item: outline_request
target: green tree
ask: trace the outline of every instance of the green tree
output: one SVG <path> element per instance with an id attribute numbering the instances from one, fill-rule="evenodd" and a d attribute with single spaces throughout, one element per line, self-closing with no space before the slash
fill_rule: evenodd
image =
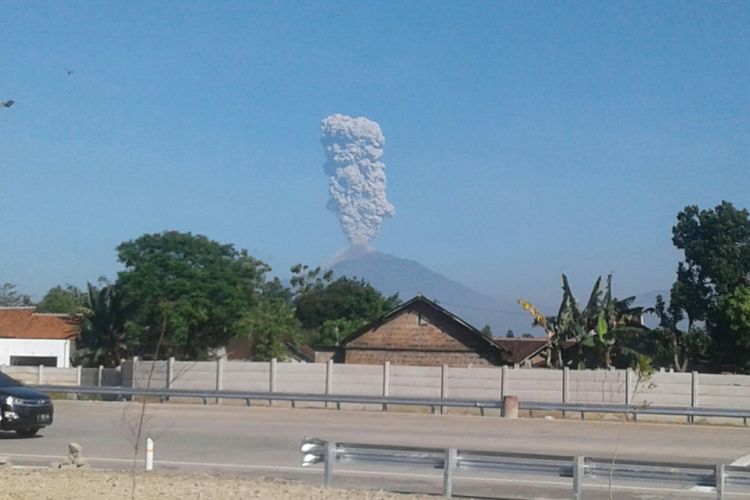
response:
<path id="1" fill-rule="evenodd" d="M 16 291 L 17 284 L 7 283 L 0 284 L 0 307 L 15 307 L 32 306 L 33 303 L 29 295 L 23 294 Z"/>
<path id="2" fill-rule="evenodd" d="M 720 344 L 723 367 L 745 372 L 750 372 L 750 285 L 739 285 L 731 292 L 719 300 L 713 325 L 715 329 L 714 336 Z"/>
<path id="3" fill-rule="evenodd" d="M 295 315 L 305 330 L 313 334 L 313 341 L 322 345 L 336 345 L 359 328 L 397 306 L 401 302 L 397 294 L 386 297 L 364 280 L 354 278 L 342 277 L 333 280 L 330 274 L 326 273 L 321 278 L 319 268 L 305 273 L 302 281 L 292 282 L 296 289 L 295 304 Z M 292 271 L 298 270 L 304 272 L 306 268 L 295 266 Z"/>
<path id="4" fill-rule="evenodd" d="M 698 322 L 705 321 L 707 331 L 713 340 L 713 361 L 717 368 L 746 370 L 745 360 L 750 354 L 750 349 L 746 348 L 742 336 L 743 329 L 737 325 L 738 304 L 742 301 L 742 289 L 750 284 L 750 215 L 747 210 L 735 208 L 732 203 L 724 201 L 713 209 L 700 210 L 696 205 L 688 206 L 678 214 L 676 224 L 673 228 L 673 244 L 684 252 L 684 262 L 679 263 L 676 282 L 673 287 L 671 298 L 686 314 L 689 323 L 688 332 Z"/>
<path id="5" fill-rule="evenodd" d="M 692 292 L 699 298 L 710 291 L 720 296 L 730 293 L 736 286 L 748 283 L 748 276 L 750 272 L 750 215 L 746 209 L 737 210 L 730 202 L 724 201 L 713 209 L 701 210 L 695 205 L 688 206 L 677 215 L 677 223 L 673 228 L 673 242 L 676 247 L 684 251 L 685 261 L 682 266 L 686 277 L 682 280 L 687 286 L 700 288 Z"/>
<path id="6" fill-rule="evenodd" d="M 137 308 L 134 324 L 137 341 L 137 351 L 141 354 L 151 355 L 163 329 L 162 353 L 184 359 L 204 359 L 212 349 L 225 345 L 229 339 L 242 333 L 238 326 L 240 320 L 253 306 L 263 289 L 266 274 L 270 269 L 267 265 L 249 256 L 245 250 L 237 250 L 230 244 L 222 244 L 199 235 L 170 231 L 157 234 L 146 234 L 135 240 L 125 242 L 117 247 L 119 261 L 127 268 L 118 275 L 117 286 L 127 300 Z"/>
<path id="7" fill-rule="evenodd" d="M 484 325 L 484 326 L 480 331 L 481 334 L 485 337 L 489 339 L 493 339 L 493 333 L 491 329 L 490 325 Z"/>
<path id="8" fill-rule="evenodd" d="M 86 298 L 86 304 L 83 308 L 83 323 L 76 356 L 77 363 L 88 366 L 95 366 L 116 367 L 121 360 L 133 355 L 133 343 L 129 337 L 128 324 L 135 311 L 134 305 L 126 303 L 122 294 L 114 285 L 106 285 L 99 289 L 89 283 Z"/>
<path id="9" fill-rule="evenodd" d="M 37 306 L 36 312 L 45 313 L 67 314 L 71 315 L 80 313 L 82 307 L 85 307 L 88 303 L 86 294 L 73 285 L 68 284 L 63 287 L 58 285 L 52 288 L 47 292 Z"/>
<path id="10" fill-rule="evenodd" d="M 262 296 L 254 305 L 240 320 L 238 328 L 242 335 L 246 335 L 252 340 L 252 359 L 256 361 L 266 361 L 274 358 L 285 359 L 288 352 L 287 344 L 297 344 L 301 333 L 301 327 L 294 315 L 294 311 L 288 302 L 278 297 Z"/>
<path id="11" fill-rule="evenodd" d="M 586 305 L 581 311 L 572 291 L 567 276 L 563 273 L 562 280 L 563 295 L 557 316 L 545 316 L 526 300 L 522 299 L 518 301 L 534 318 L 534 325 L 544 328 L 550 341 L 547 356 L 547 366 L 559 368 L 573 364 L 597 367 L 610 367 L 616 363 L 629 365 L 633 357 L 638 354 L 635 340 L 645 328 L 640 325 L 640 318 L 644 308 L 632 306 L 634 296 L 619 300 L 614 297 L 612 291 L 612 276 L 608 275 L 606 288 L 602 290 L 600 277 L 596 280 Z M 564 347 L 567 341 L 574 341 L 577 347 L 577 360 L 566 355 L 567 351 Z"/>
<path id="12" fill-rule="evenodd" d="M 679 325 L 684 319 L 685 315 L 678 302 L 673 300 L 667 305 L 662 296 L 658 295 L 656 299 L 656 304 L 653 310 L 659 320 L 659 326 L 650 333 L 648 341 L 648 349 L 654 361 L 660 366 L 671 366 L 675 371 L 684 372 L 693 367 L 702 358 L 706 356 L 710 343 L 710 338 L 702 328 L 690 323 L 687 330 L 680 329 Z"/>

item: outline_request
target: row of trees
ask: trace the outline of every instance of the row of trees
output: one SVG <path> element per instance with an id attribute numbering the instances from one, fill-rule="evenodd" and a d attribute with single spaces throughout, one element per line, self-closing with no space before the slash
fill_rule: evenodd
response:
<path id="1" fill-rule="evenodd" d="M 117 255 L 124 268 L 113 283 L 104 279 L 82 291 L 72 285 L 52 287 L 37 306 L 37 311 L 81 315 L 83 320 L 77 361 L 83 364 L 113 366 L 121 359 L 134 355 L 146 358 L 172 356 L 181 359 L 204 359 L 236 337 L 249 337 L 252 341 L 254 359 L 285 358 L 288 343 L 335 345 L 360 327 L 399 303 L 399 296 L 385 297 L 364 281 L 345 277 L 334 279 L 332 274 L 300 265 L 292 268 L 293 276 L 288 287 L 277 278 L 269 279 L 270 266 L 231 245 L 218 243 L 205 237 L 171 231 L 157 234 L 147 234 L 117 246 Z M 2 286 L 0 305 L 31 305 L 30 298 L 17 292 L 13 284 Z"/>
<path id="2" fill-rule="evenodd" d="M 730 202 L 723 202 L 714 208 L 702 210 L 690 205 L 680 212 L 672 232 L 674 245 L 684 252 L 684 260 L 677 265 L 676 277 L 668 298 L 657 296 L 655 305 L 649 308 L 633 307 L 634 296 L 620 301 L 612 295 L 612 276 L 608 276 L 605 288 L 601 290 L 601 279 L 597 280 L 584 308 L 580 309 L 564 274 L 562 278 L 563 297 L 557 316 L 545 316 L 526 300 L 519 300 L 522 306 L 533 315 L 535 325 L 543 327 L 552 341 L 547 360 L 550 366 L 585 366 L 592 367 L 629 366 L 638 359 L 648 358 L 657 366 L 671 367 L 677 371 L 702 369 L 750 372 L 750 215 L 747 210 L 735 208 Z M 655 314 L 659 325 L 651 330 L 641 324 L 640 318 L 647 313 Z"/>

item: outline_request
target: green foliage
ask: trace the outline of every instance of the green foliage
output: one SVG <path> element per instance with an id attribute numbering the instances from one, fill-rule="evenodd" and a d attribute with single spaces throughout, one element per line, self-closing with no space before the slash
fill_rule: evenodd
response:
<path id="1" fill-rule="evenodd" d="M 36 312 L 43 313 L 48 313 L 67 314 L 71 315 L 81 313 L 81 309 L 87 306 L 88 302 L 86 294 L 73 285 L 68 284 L 64 287 L 59 285 L 50 289 L 37 306 Z"/>
<path id="2" fill-rule="evenodd" d="M 274 358 L 285 359 L 288 352 L 287 343 L 295 344 L 300 340 L 301 326 L 294 316 L 294 312 L 289 303 L 282 298 L 264 295 L 255 304 L 239 321 L 238 330 L 244 335 L 249 336 L 252 341 L 252 359 L 256 361 L 266 361 Z"/>
<path id="3" fill-rule="evenodd" d="M 125 242 L 117 247 L 119 261 L 125 265 L 126 270 L 119 273 L 117 284 L 126 300 L 138 308 L 133 323 L 137 352 L 146 355 L 152 354 L 163 327 L 164 331 L 163 354 L 185 359 L 204 359 L 211 349 L 226 345 L 229 339 L 242 333 L 238 328 L 239 320 L 250 310 L 263 287 L 265 273 L 271 269 L 263 263 L 251 257 L 243 250 L 239 251 L 229 244 L 221 244 L 199 235 L 171 231 L 158 234 L 146 234 L 135 240 Z"/>
<path id="4" fill-rule="evenodd" d="M 728 293 L 740 284 L 746 284 L 750 270 L 750 215 L 746 209 L 738 210 L 729 202 L 724 201 L 713 209 L 701 210 L 695 205 L 688 206 L 677 215 L 677 223 L 673 228 L 673 244 L 685 253 L 684 272 L 694 275 L 688 280 L 695 287 L 711 287 L 719 296 Z"/>
<path id="5" fill-rule="evenodd" d="M 17 292 L 16 287 L 18 285 L 11 283 L 3 283 L 0 287 L 0 307 L 15 307 L 32 306 L 33 303 L 29 295 L 24 294 Z"/>
<path id="6" fill-rule="evenodd" d="M 83 321 L 81 334 L 76 353 L 76 363 L 87 366 L 95 366 L 116 367 L 121 360 L 133 355 L 132 341 L 128 327 L 128 322 L 135 312 L 134 304 L 127 304 L 121 292 L 113 285 L 106 285 L 99 290 L 89 283 L 83 311 Z"/>
<path id="7" fill-rule="evenodd" d="M 684 313 L 678 302 L 671 300 L 668 307 L 660 294 L 659 294 L 656 299 L 656 304 L 653 310 L 659 320 L 659 326 L 650 333 L 648 341 L 648 349 L 654 361 L 660 366 L 671 367 L 676 371 L 683 372 L 696 367 L 696 363 L 707 355 L 711 343 L 711 339 L 702 328 L 688 324 L 688 330 L 682 330 L 678 325 L 683 321 Z"/>
<path id="8" fill-rule="evenodd" d="M 526 301 L 520 300 L 525 309 L 532 311 L 535 318 L 535 325 L 543 325 L 550 339 L 548 358 L 548 366 L 560 368 L 566 365 L 598 367 L 607 367 L 624 363 L 627 367 L 630 359 L 638 353 L 636 340 L 645 329 L 640 324 L 640 318 L 644 308 L 632 307 L 634 296 L 621 300 L 614 298 L 612 291 L 612 276 L 608 275 L 606 289 L 601 289 L 601 276 L 596 280 L 584 309 L 580 310 L 569 283 L 567 276 L 562 274 L 563 297 L 556 317 L 545 317 Z M 575 341 L 577 348 L 577 355 L 575 360 L 564 351 L 563 347 L 566 341 Z"/>
<path id="9" fill-rule="evenodd" d="M 386 298 L 366 281 L 343 276 L 333 281 L 328 273 L 319 279 L 319 268 L 306 275 L 304 280 L 293 283 L 297 292 L 295 300 L 297 318 L 306 330 L 315 332 L 315 341 L 325 345 L 335 345 L 357 329 L 397 306 L 400 302 L 397 294 Z M 292 271 L 307 269 L 295 267 Z"/>
<path id="10" fill-rule="evenodd" d="M 485 325 L 480 331 L 480 332 L 485 338 L 492 339 L 493 337 L 493 333 L 490 326 L 489 325 Z"/>
<path id="11" fill-rule="evenodd" d="M 314 339 L 313 343 L 317 345 L 326 346 L 338 346 L 346 339 L 368 323 L 366 319 L 348 319 L 340 318 L 338 319 L 327 320 L 320 326 L 318 335 Z"/>
<path id="12" fill-rule="evenodd" d="M 717 353 L 720 357 L 723 366 L 742 372 L 750 372 L 750 285 L 742 285 L 736 287 L 732 292 L 723 297 L 718 302 L 715 322 L 711 324 L 714 329 L 713 334 L 718 345 Z"/>

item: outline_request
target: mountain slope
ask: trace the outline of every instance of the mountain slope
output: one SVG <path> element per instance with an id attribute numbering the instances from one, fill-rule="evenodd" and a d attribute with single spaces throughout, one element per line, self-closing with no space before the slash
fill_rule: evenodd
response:
<path id="1" fill-rule="evenodd" d="M 439 304 L 479 329 L 489 324 L 494 335 L 501 336 L 510 328 L 518 335 L 525 332 L 539 334 L 530 327 L 531 320 L 518 305 L 511 303 L 502 303 L 498 300 L 483 294 L 411 260 L 404 259 L 380 252 L 372 251 L 336 263 L 331 268 L 335 276 L 345 276 L 365 279 L 383 294 L 390 295 L 397 292 L 402 300 L 407 300 L 419 293 L 432 300 L 436 300 Z"/>

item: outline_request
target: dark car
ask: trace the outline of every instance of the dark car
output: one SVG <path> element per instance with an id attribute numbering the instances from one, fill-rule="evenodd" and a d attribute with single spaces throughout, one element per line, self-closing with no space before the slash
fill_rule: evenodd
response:
<path id="1" fill-rule="evenodd" d="M 32 437 L 43 427 L 50 425 L 53 419 L 53 406 L 49 397 L 45 394 L 22 384 L 4 373 L 0 372 L 0 430 L 7 431 L 14 431 L 21 437 Z"/>

